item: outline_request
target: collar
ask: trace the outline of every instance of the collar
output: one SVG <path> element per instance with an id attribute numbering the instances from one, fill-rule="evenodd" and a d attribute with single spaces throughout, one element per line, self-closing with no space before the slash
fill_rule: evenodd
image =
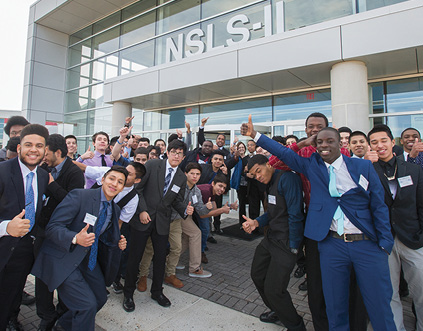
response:
<path id="1" fill-rule="evenodd" d="M 100 191 L 101 193 L 101 202 L 110 202 L 111 200 L 110 201 L 106 199 L 105 195 L 104 194 L 103 189 L 102 187 Z"/>
<path id="2" fill-rule="evenodd" d="M 94 152 L 94 156 L 96 156 L 100 157 L 102 155 L 107 155 L 102 153 L 101 153 L 96 150 Z"/>
<path id="3" fill-rule="evenodd" d="M 390 160 L 386 162 L 381 160 L 378 161 L 383 167 L 394 168 L 396 163 L 396 158 L 394 155 Z"/>
<path id="4" fill-rule="evenodd" d="M 404 160 L 407 161 L 407 156 L 408 158 L 409 153 L 404 150 L 403 154 L 404 156 Z"/>
<path id="5" fill-rule="evenodd" d="M 59 164 L 55 167 L 53 168 L 55 168 L 57 173 L 61 173 L 59 172 L 61 171 L 63 167 L 67 157 L 65 157 L 65 159 Z"/>
<path id="6" fill-rule="evenodd" d="M 122 191 L 123 192 L 130 192 L 134 187 L 134 185 L 133 185 L 129 187 L 127 187 L 125 186 Z"/>
<path id="7" fill-rule="evenodd" d="M 18 155 L 18 162 L 20 166 L 21 172 L 23 177 L 26 178 L 27 175 L 31 172 L 33 172 L 35 175 L 38 168 L 38 166 L 33 170 L 31 171 L 26 165 L 22 163 Z"/>
<path id="8" fill-rule="evenodd" d="M 330 168 L 328 167 L 333 166 L 333 168 L 334 168 L 338 171 L 344 162 L 342 155 L 342 154 L 331 164 L 324 162 L 327 168 Z"/>
<path id="9" fill-rule="evenodd" d="M 169 162 L 167 158 L 166 160 L 166 176 L 168 172 L 169 167 L 170 168 L 172 168 L 174 170 L 173 173 L 177 173 L 176 172 L 178 168 L 178 166 L 176 167 L 172 167 Z"/>

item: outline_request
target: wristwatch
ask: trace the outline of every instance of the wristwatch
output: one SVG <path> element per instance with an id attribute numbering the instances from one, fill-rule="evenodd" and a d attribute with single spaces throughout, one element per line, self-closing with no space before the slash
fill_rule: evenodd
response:
<path id="1" fill-rule="evenodd" d="M 75 235 L 72 240 L 72 244 L 75 245 L 77 244 L 77 240 L 76 235 Z"/>

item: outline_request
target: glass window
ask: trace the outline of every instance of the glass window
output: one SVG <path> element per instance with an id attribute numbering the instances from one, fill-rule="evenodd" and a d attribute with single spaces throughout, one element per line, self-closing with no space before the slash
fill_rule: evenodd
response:
<path id="1" fill-rule="evenodd" d="M 133 108 L 132 109 L 132 116 L 134 116 L 134 118 L 132 121 L 133 130 L 131 131 L 134 133 L 141 133 L 143 130 L 143 115 L 144 111 L 143 109 Z"/>
<path id="2" fill-rule="evenodd" d="M 156 139 L 163 139 L 161 136 L 160 132 L 143 132 L 142 136 L 148 138 L 150 140 L 150 144 L 152 145 Z M 165 139 L 164 139 L 165 141 L 167 140 Z"/>
<path id="3" fill-rule="evenodd" d="M 407 0 L 360 0 L 358 1 L 359 5 L 359 10 L 360 12 L 374 9 L 390 5 L 403 2 Z"/>
<path id="4" fill-rule="evenodd" d="M 119 26 L 114 28 L 106 31 L 94 37 L 93 36 L 93 40 L 94 58 L 99 57 L 108 53 L 115 51 L 119 48 Z"/>
<path id="5" fill-rule="evenodd" d="M 121 63 L 121 75 L 131 72 L 138 71 L 150 67 L 154 66 L 154 40 L 152 40 L 129 48 L 124 50 L 120 51 Z"/>
<path id="6" fill-rule="evenodd" d="M 384 86 L 385 85 L 381 82 L 379 83 L 371 84 L 371 90 L 370 88 L 371 94 L 370 99 L 372 100 L 373 110 L 373 114 L 377 114 L 384 113 L 385 111 L 384 87 Z"/>
<path id="7" fill-rule="evenodd" d="M 386 94 L 387 112 L 389 113 L 393 113 L 413 111 L 419 111 L 423 110 L 423 78 L 415 78 L 413 79 L 408 79 L 395 81 L 391 81 L 386 83 L 386 87 L 387 95 Z"/>
<path id="8" fill-rule="evenodd" d="M 207 123 L 208 125 L 219 124 L 240 124 L 248 119 L 248 115 L 252 114 L 254 123 L 264 122 L 268 122 L 272 121 L 272 101 L 270 97 L 269 98 L 265 98 L 242 101 L 237 101 L 226 103 L 207 105 L 202 106 L 200 118 L 205 117 L 210 117 Z"/>
<path id="9" fill-rule="evenodd" d="M 289 94 L 275 97 L 274 114 L 274 120 L 278 121 L 305 119 L 310 113 L 317 112 L 324 113 L 327 117 L 331 117 L 331 97 L 329 89 L 324 91 L 316 91 L 293 94 Z"/>
<path id="10" fill-rule="evenodd" d="M 162 129 L 161 128 L 161 113 L 159 112 L 155 112 L 147 111 L 143 113 L 143 118 L 144 126 L 143 131 L 158 130 Z"/>
<path id="11" fill-rule="evenodd" d="M 88 131 L 90 135 L 94 134 L 96 132 L 101 131 L 110 132 L 110 130 L 112 126 L 112 107 L 108 107 L 106 108 L 102 108 L 89 111 L 88 114 L 89 131 Z"/>
<path id="12" fill-rule="evenodd" d="M 65 126 L 73 126 L 73 129 L 72 134 L 76 136 L 79 136 L 88 134 L 87 129 L 87 124 L 88 112 L 84 111 L 85 112 L 80 112 L 72 114 L 65 114 L 64 118 L 64 122 Z"/>
<path id="13" fill-rule="evenodd" d="M 152 8 L 156 6 L 156 0 L 142 0 L 144 1 L 139 1 L 127 7 L 122 10 L 122 21 L 124 21 L 145 11 Z"/>
<path id="14" fill-rule="evenodd" d="M 415 115 L 394 116 L 386 117 L 386 123 L 390 128 L 393 134 L 394 138 L 400 137 L 403 130 L 407 128 L 411 127 L 415 128 L 421 132 L 423 132 L 423 114 L 417 114 Z"/>
<path id="15" fill-rule="evenodd" d="M 203 0 L 202 3 L 202 18 L 204 19 L 218 14 L 227 11 L 231 10 L 250 3 L 254 2 L 254 0 L 230 0 L 232 1 L 224 0 Z"/>
<path id="16" fill-rule="evenodd" d="M 185 120 L 193 127 L 198 125 L 199 111 L 198 107 L 188 107 L 182 108 L 162 111 L 162 125 L 161 129 L 170 129 L 185 128 Z"/>
<path id="17" fill-rule="evenodd" d="M 88 102 L 89 88 L 87 87 L 77 90 L 70 91 L 66 93 L 66 104 L 65 111 L 67 112 L 71 112 L 86 109 L 88 108 Z"/>
<path id="18" fill-rule="evenodd" d="M 201 19 L 200 18 L 200 0 L 180 0 L 168 4 L 164 6 L 157 9 L 157 34 L 165 33 L 183 26 Z"/>
<path id="19" fill-rule="evenodd" d="M 104 81 L 104 80 L 118 76 L 118 65 L 119 61 L 118 54 L 116 53 L 111 55 L 101 58 L 93 62 L 93 68 L 92 81 L 93 83 L 100 82 Z"/>
<path id="20" fill-rule="evenodd" d="M 89 39 L 82 42 L 69 48 L 68 57 L 68 66 L 72 66 L 88 61 L 91 57 L 91 39 Z"/>
<path id="21" fill-rule="evenodd" d="M 300 1 L 285 1 L 285 31 L 318 23 L 353 14 L 352 1 L 350 0 L 304 0 Z"/>
<path id="22" fill-rule="evenodd" d="M 106 17 L 103 19 L 93 24 L 93 34 L 95 34 L 104 30 L 120 22 L 120 11 Z"/>
<path id="23" fill-rule="evenodd" d="M 91 64 L 89 63 L 84 65 L 83 65 L 70 69 L 67 73 L 67 89 L 71 89 L 83 86 L 90 84 L 90 70 Z"/>
<path id="24" fill-rule="evenodd" d="M 90 87 L 91 89 L 90 108 L 92 108 L 102 106 L 104 105 L 103 84 L 98 84 Z"/>
<path id="25" fill-rule="evenodd" d="M 89 26 L 77 32 L 70 36 L 69 44 L 71 45 L 92 35 L 92 25 Z"/>
<path id="26" fill-rule="evenodd" d="M 121 40 L 120 47 L 124 47 L 140 42 L 144 40 L 155 36 L 155 21 L 156 15 L 154 11 L 129 21 L 129 22 L 122 24 Z"/>

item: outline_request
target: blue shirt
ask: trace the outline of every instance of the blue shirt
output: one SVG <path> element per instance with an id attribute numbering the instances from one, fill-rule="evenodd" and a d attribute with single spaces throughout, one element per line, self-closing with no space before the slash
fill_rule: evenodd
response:
<path id="1" fill-rule="evenodd" d="M 103 189 L 101 189 L 101 202 L 107 202 L 109 203 L 107 210 L 107 217 L 105 222 L 100 233 L 101 234 L 105 231 L 107 227 L 111 220 L 112 212 L 112 208 L 111 203 L 112 202 L 107 200 L 104 194 Z M 102 212 L 103 208 L 103 204 L 101 203 L 100 205 L 99 216 Z"/>
<path id="2" fill-rule="evenodd" d="M 51 169 L 51 173 L 55 181 L 57 179 L 60 174 L 60 172 L 62 169 L 67 157 L 62 161 L 62 162 L 55 167 Z M 55 170 L 55 171 L 52 170 L 56 169 Z"/>

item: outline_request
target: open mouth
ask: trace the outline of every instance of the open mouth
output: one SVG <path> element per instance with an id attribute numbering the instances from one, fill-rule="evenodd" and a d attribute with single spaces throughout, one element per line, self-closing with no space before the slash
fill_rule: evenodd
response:
<path id="1" fill-rule="evenodd" d="M 323 156 L 326 156 L 330 154 L 330 151 L 325 150 L 321 150 L 319 153 Z"/>

